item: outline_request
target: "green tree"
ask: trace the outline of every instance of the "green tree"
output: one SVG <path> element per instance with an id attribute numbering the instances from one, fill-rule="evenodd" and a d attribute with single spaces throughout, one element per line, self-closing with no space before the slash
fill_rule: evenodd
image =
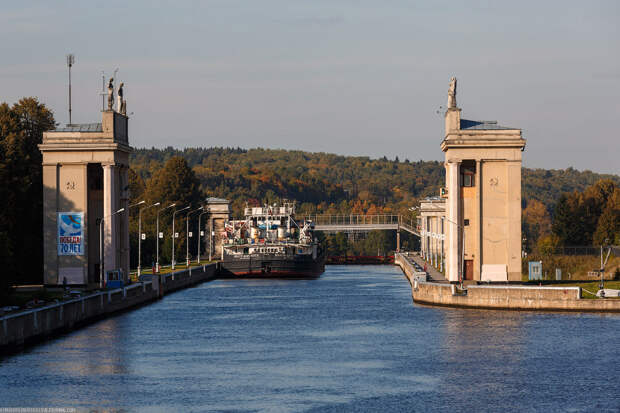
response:
<path id="1" fill-rule="evenodd" d="M 146 189 L 146 186 L 143 178 L 139 175 L 131 168 L 129 168 L 128 175 L 129 186 L 130 198 L 130 202 L 134 203 L 139 200 L 142 200 Z"/>
<path id="2" fill-rule="evenodd" d="M 148 199 L 152 202 L 161 202 L 163 205 L 167 203 L 176 202 L 178 207 L 192 204 L 196 205 L 202 199 L 199 189 L 199 182 L 194 172 L 188 165 L 185 159 L 178 156 L 173 156 L 165 164 L 163 168 L 156 173 L 149 182 L 145 193 Z"/>
<path id="3" fill-rule="evenodd" d="M 584 214 L 582 206 L 579 201 L 579 193 L 565 194 L 561 195 L 554 209 L 554 213 L 552 227 L 552 232 L 558 237 L 560 245 L 588 245 L 587 238 L 588 229 L 584 219 Z"/>
<path id="4" fill-rule="evenodd" d="M 42 133 L 53 128 L 55 124 L 53 114 L 35 98 L 24 98 L 11 107 L 5 103 L 0 103 L 0 243 L 5 250 L 0 256 L 1 279 L 5 287 L 9 282 L 30 283 L 42 283 L 42 252 L 42 158 L 37 146 L 42 140 Z"/>
<path id="5" fill-rule="evenodd" d="M 593 245 L 604 245 L 608 243 L 616 245 L 620 245 L 620 188 L 615 188 L 614 192 L 608 199 L 607 204 L 598 220 L 596 229 L 593 236 Z"/>
<path id="6" fill-rule="evenodd" d="M 181 209 L 187 206 L 195 209 L 201 206 L 203 197 L 199 189 L 199 181 L 194 172 L 188 165 L 184 158 L 177 156 L 173 156 L 168 159 L 163 167 L 153 174 L 146 187 L 144 195 L 148 205 L 160 202 L 162 207 L 176 202 L 176 209 Z M 180 257 L 185 257 L 186 249 L 186 227 L 184 218 L 187 211 L 176 215 L 175 232 L 179 232 L 179 237 L 175 241 L 175 254 L 178 263 L 184 260 Z M 170 225 L 171 211 L 167 210 L 167 215 L 161 217 L 160 228 L 166 235 L 160 246 L 160 256 L 166 261 L 171 258 L 171 233 L 167 230 Z M 154 218 L 157 208 L 151 208 L 143 216 L 143 232 L 155 234 L 154 225 Z M 150 261 L 154 255 L 154 235 L 148 241 L 143 244 L 143 262 L 150 266 Z M 137 228 L 134 223 L 130 235 L 131 239 L 138 240 Z M 190 221 L 190 231 L 195 234 L 197 230 L 197 223 L 195 219 Z M 194 247 L 190 244 L 192 251 Z"/>

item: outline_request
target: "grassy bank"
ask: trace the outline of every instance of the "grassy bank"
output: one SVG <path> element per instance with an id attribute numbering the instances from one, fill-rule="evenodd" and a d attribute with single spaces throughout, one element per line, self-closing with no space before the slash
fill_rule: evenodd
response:
<path id="1" fill-rule="evenodd" d="M 562 271 L 562 280 L 595 280 L 599 278 L 598 276 L 588 276 L 588 272 L 595 271 L 600 268 L 600 256 L 584 255 L 543 255 L 531 254 L 522 260 L 522 272 L 525 282 L 528 278 L 528 261 L 542 261 L 543 271 L 543 279 L 548 280 L 555 280 L 555 269 L 559 267 Z M 620 257 L 610 256 L 605 271 L 606 279 L 614 278 L 620 280 Z"/>

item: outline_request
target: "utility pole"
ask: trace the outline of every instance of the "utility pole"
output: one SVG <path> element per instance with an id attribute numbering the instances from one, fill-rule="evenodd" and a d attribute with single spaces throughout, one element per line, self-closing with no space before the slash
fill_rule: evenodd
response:
<path id="1" fill-rule="evenodd" d="M 72 103 L 71 99 L 72 95 L 71 84 L 71 70 L 72 66 L 74 63 L 74 55 L 72 54 L 68 54 L 67 56 L 66 54 L 66 59 L 68 68 L 69 80 L 69 110 L 68 108 L 69 114 L 69 125 L 73 124 L 72 123 Z"/>

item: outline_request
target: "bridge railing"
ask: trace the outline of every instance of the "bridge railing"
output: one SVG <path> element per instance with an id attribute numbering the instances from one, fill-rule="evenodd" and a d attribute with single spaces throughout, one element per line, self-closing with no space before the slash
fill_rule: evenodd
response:
<path id="1" fill-rule="evenodd" d="M 306 216 L 306 220 L 312 220 L 316 226 L 357 226 L 390 225 L 398 225 L 400 221 L 400 216 L 391 214 L 361 215 L 354 214 L 348 215 L 310 215 Z"/>
<path id="2" fill-rule="evenodd" d="M 417 234 L 418 233 L 417 222 L 416 220 L 412 218 L 408 219 L 400 215 L 400 219 L 399 226 L 409 231 Z"/>

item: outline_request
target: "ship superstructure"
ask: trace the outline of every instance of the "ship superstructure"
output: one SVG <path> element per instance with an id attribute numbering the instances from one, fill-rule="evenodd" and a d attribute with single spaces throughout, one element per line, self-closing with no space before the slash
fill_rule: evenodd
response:
<path id="1" fill-rule="evenodd" d="M 295 221 L 295 202 L 283 202 L 282 204 L 266 205 L 262 207 L 246 207 L 244 212 L 245 218 L 241 220 L 229 220 L 225 226 L 225 231 L 222 235 L 222 273 L 231 276 L 271 277 L 297 277 L 302 278 L 317 277 L 324 272 L 325 253 L 314 236 L 314 225 L 312 221 Z"/>

